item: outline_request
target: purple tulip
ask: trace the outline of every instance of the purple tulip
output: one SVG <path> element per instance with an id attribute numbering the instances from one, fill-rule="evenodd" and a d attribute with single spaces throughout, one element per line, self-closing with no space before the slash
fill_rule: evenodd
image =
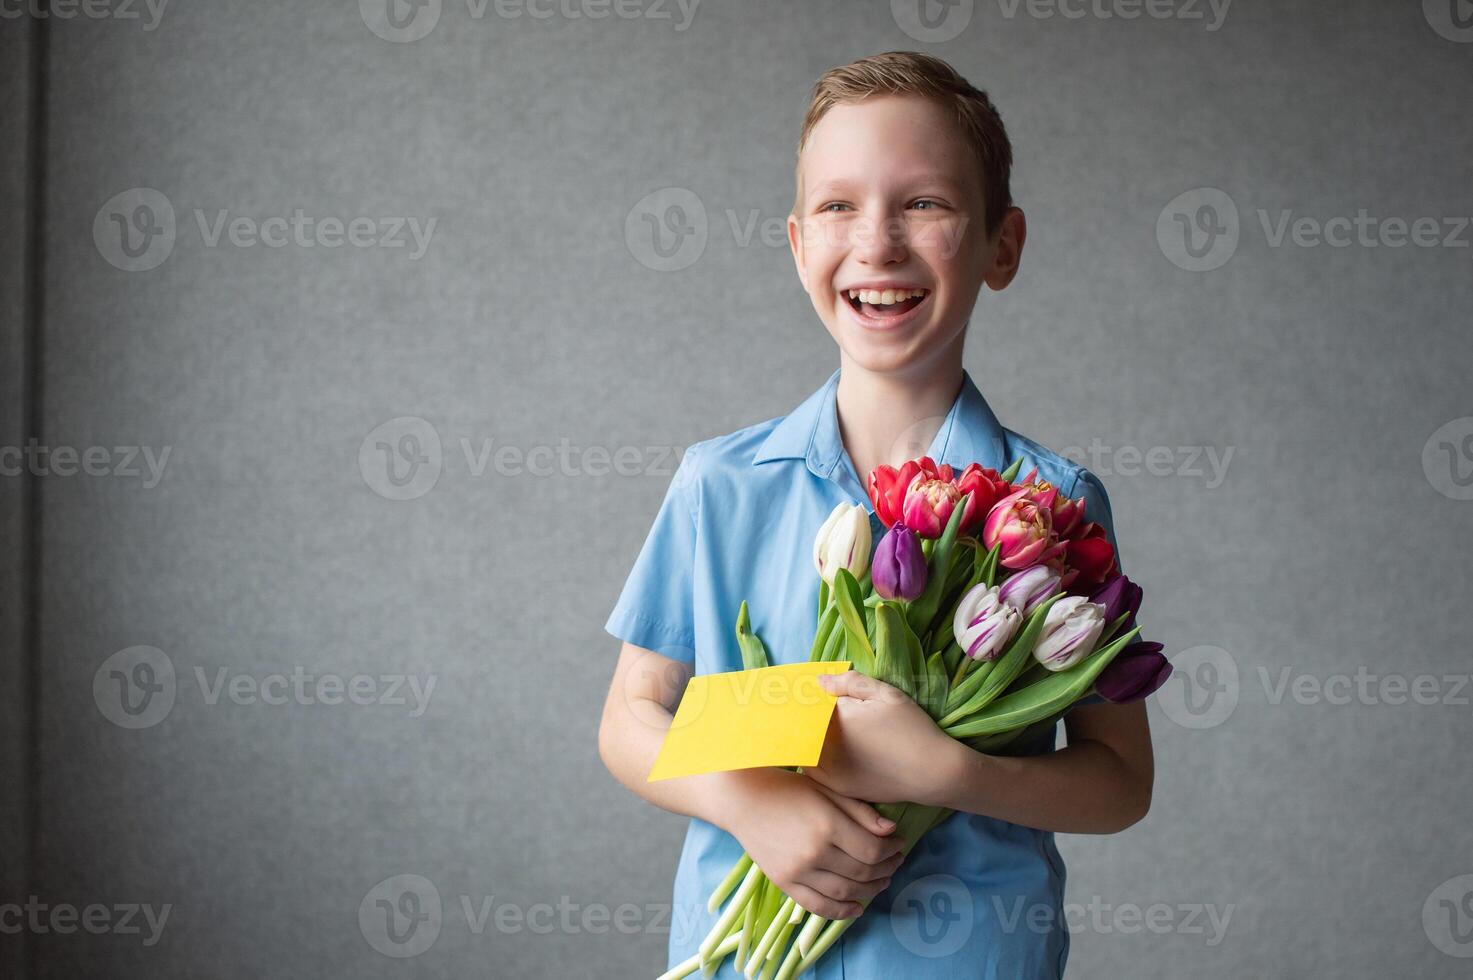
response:
<path id="1" fill-rule="evenodd" d="M 918 598 L 926 587 L 928 575 L 927 563 L 917 534 L 902 523 L 896 523 L 881 540 L 876 550 L 871 567 L 872 580 L 875 591 L 884 598 L 912 601 Z"/>
<path id="2" fill-rule="evenodd" d="M 1105 609 L 1105 620 L 1107 624 L 1113 624 L 1117 618 L 1128 613 L 1129 617 L 1125 622 L 1119 632 L 1125 632 L 1133 627 L 1136 613 L 1142 602 L 1143 590 L 1124 575 L 1120 575 L 1103 585 L 1092 594 L 1091 601 L 1103 605 Z"/>
<path id="3" fill-rule="evenodd" d="M 1108 701 L 1119 704 L 1142 700 L 1160 688 L 1171 675 L 1173 668 L 1162 652 L 1162 643 L 1138 641 L 1125 646 L 1096 679 L 1095 690 Z"/>

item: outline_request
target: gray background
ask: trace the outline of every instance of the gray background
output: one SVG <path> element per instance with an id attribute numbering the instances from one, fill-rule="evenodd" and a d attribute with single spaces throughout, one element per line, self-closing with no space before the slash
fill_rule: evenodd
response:
<path id="1" fill-rule="evenodd" d="M 691 20 L 503 17 L 448 0 L 428 37 L 404 44 L 376 37 L 356 4 L 171 3 L 154 29 L 119 17 L 0 21 L 4 203 L 0 444 L 172 447 L 163 478 L 38 475 L 1 477 L 0 901 L 173 905 L 157 946 L 130 935 L 0 934 L 0 974 L 24 977 L 655 976 L 667 941 L 652 914 L 637 933 L 471 929 L 459 902 L 643 909 L 667 900 L 684 822 L 641 803 L 606 776 L 595 751 L 598 715 L 618 644 L 600 630 L 670 479 L 669 451 L 786 411 L 823 381 L 837 361 L 781 247 L 736 234 L 752 214 L 778 223 L 791 203 L 791 156 L 809 86 L 823 69 L 878 50 L 932 50 L 994 95 L 1017 145 L 1016 194 L 1031 222 L 1022 275 L 978 306 L 965 362 L 1004 422 L 1054 447 L 1111 446 L 1093 465 L 1111 492 L 1125 564 L 1148 591 L 1147 627 L 1185 666 L 1151 710 L 1158 763 L 1154 806 L 1147 820 L 1116 837 L 1063 838 L 1072 904 L 1172 909 L 1165 935 L 1088 913 L 1075 928 L 1071 977 L 1467 975 L 1434 890 L 1473 871 L 1467 689 L 1439 679 L 1437 705 L 1272 695 L 1281 677 L 1467 675 L 1473 502 L 1459 499 L 1434 431 L 1473 414 L 1473 249 L 1462 247 L 1273 246 L 1259 216 L 1469 217 L 1473 37 L 1437 33 L 1438 2 L 1234 3 L 1215 31 L 1203 19 L 1039 16 L 988 0 L 949 41 L 908 37 L 887 3 L 702 3 Z M 288 216 L 295 207 L 312 216 L 437 219 L 428 249 L 207 246 L 194 215 Z M 430 706 L 207 703 L 194 669 L 260 678 L 298 668 L 310 674 L 435 674 Z M 381 956 L 358 928 L 358 907 L 378 881 L 421 874 L 445 902 L 438 940 L 412 958 Z M 139 644 L 164 650 L 179 679 L 173 710 L 139 731 L 111 724 L 91 686 L 106 657 Z M 174 250 L 151 272 L 116 269 L 91 234 L 105 201 L 137 186 L 158 189 L 176 211 Z M 390 500 L 359 446 L 378 425 L 418 416 L 443 440 L 439 482 L 413 500 Z M 1239 244 L 1226 265 L 1193 273 L 1169 259 L 1174 197 L 1218 187 L 1237 205 Z M 660 272 L 635 207 L 648 193 L 675 186 L 695 196 L 707 242 L 685 268 Z M 590 456 L 553 476 L 474 468 L 471 447 L 634 447 L 633 475 L 604 474 Z M 1181 446 L 1232 453 L 1223 481 L 1193 474 Z M 1185 911 L 1206 905 L 1231 919 L 1219 942 Z M 1172 451 L 1155 475 L 1130 463 L 1153 446 Z"/>

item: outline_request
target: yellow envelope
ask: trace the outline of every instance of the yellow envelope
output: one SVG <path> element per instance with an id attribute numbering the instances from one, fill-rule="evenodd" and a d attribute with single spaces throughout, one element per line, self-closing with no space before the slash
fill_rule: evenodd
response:
<path id="1" fill-rule="evenodd" d="M 836 699 L 816 683 L 818 675 L 843 673 L 851 667 L 849 661 L 781 665 L 751 670 L 692 676 L 649 776 L 649 782 L 682 776 L 764 766 L 812 766 L 818 763 Z"/>

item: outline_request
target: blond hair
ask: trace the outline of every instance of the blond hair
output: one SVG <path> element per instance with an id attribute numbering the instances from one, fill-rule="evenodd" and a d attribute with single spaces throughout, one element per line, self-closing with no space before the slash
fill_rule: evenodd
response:
<path id="1" fill-rule="evenodd" d="M 818 122 L 836 105 L 850 105 L 876 95 L 912 95 L 930 99 L 942 107 L 955 121 L 977 160 L 988 236 L 994 233 L 1012 202 L 1010 187 L 1012 147 L 998 112 L 985 91 L 975 88 L 947 62 L 926 54 L 907 51 L 894 51 L 872 56 L 827 71 L 815 82 L 799 138 L 797 152 L 795 215 L 802 211 L 801 154 Z"/>

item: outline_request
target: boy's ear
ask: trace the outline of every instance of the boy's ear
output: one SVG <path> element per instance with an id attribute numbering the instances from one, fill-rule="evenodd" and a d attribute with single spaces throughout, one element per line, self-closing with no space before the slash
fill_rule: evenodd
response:
<path id="1" fill-rule="evenodd" d="M 1024 214 L 1019 208 L 1010 207 L 1004 216 L 997 233 L 997 239 L 990 265 L 982 278 L 989 288 L 997 292 L 1006 288 L 1017 274 L 1026 237 L 1026 222 Z"/>
<path id="2" fill-rule="evenodd" d="M 799 278 L 805 291 L 807 291 L 806 270 L 804 261 L 802 224 L 795 214 L 790 213 L 787 220 L 787 232 L 790 245 Z"/>

